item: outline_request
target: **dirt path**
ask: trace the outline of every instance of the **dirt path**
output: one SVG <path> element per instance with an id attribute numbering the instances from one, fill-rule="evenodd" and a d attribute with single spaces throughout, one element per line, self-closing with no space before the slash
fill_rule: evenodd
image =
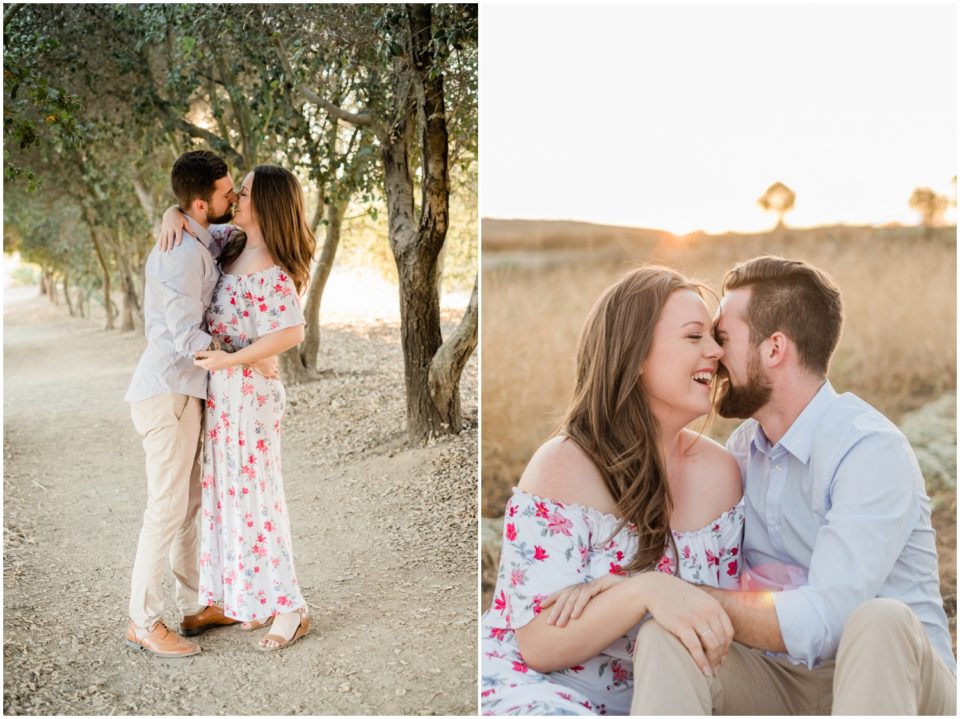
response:
<path id="1" fill-rule="evenodd" d="M 31 292 L 6 294 L 4 312 L 4 714 L 472 714 L 476 712 L 476 619 L 477 597 L 476 522 L 476 357 L 468 365 L 461 388 L 467 431 L 424 449 L 407 449 L 403 443 L 402 363 L 396 323 L 378 322 L 328 327 L 323 333 L 320 365 L 328 371 L 320 382 L 288 389 L 289 407 L 284 426 L 284 473 L 299 578 L 314 618 L 312 633 L 286 651 L 263 656 L 254 648 L 257 637 L 228 627 L 201 636 L 202 655 L 184 660 L 159 660 L 129 649 L 123 643 L 130 575 L 145 498 L 142 450 L 122 397 L 144 342 L 141 334 L 104 333 L 98 323 L 72 319 Z M 171 581 L 167 586 L 167 620 L 177 621 Z"/>

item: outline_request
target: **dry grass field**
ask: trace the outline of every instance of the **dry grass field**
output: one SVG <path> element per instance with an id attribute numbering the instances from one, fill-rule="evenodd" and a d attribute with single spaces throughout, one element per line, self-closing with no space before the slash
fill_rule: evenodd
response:
<path id="1" fill-rule="evenodd" d="M 596 226 L 580 223 L 483 220 L 482 229 L 483 264 L 482 353 L 482 515 L 497 518 L 533 450 L 553 434 L 572 388 L 576 341 L 585 316 L 600 293 L 634 265 L 654 261 L 672 266 L 719 292 L 725 272 L 737 262 L 766 252 L 806 260 L 831 273 L 842 290 L 846 318 L 842 339 L 831 366 L 830 378 L 837 391 L 854 391 L 898 423 L 908 413 L 956 389 L 956 227 L 928 231 L 915 228 L 828 227 L 753 235 L 691 235 L 677 238 L 665 232 Z M 934 522 L 938 529 L 945 599 L 955 607 L 956 504 L 954 451 L 951 486 L 936 488 Z M 706 433 L 722 441 L 736 425 L 736 420 L 713 420 Z"/>

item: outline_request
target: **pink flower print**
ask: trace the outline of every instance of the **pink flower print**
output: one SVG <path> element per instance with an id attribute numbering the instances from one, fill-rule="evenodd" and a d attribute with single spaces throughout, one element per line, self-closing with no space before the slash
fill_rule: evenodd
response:
<path id="1" fill-rule="evenodd" d="M 272 558 L 271 561 L 273 568 L 278 568 L 280 564 L 280 559 L 278 558 Z"/>
<path id="2" fill-rule="evenodd" d="M 628 670 L 618 661 L 614 661 L 611 666 L 615 683 L 621 684 L 627 681 L 628 677 Z"/>
<path id="3" fill-rule="evenodd" d="M 280 282 L 286 282 L 287 278 L 285 274 L 281 272 L 278 276 Z"/>
<path id="4" fill-rule="evenodd" d="M 273 286 L 274 293 L 275 292 L 280 292 L 282 288 L 282 284 L 278 283 Z"/>
<path id="5" fill-rule="evenodd" d="M 539 615 L 542 610 L 541 604 L 543 600 L 547 598 L 548 595 L 538 594 L 533 597 L 532 602 L 532 608 L 535 615 Z"/>
<path id="6" fill-rule="evenodd" d="M 481 694 L 481 698 L 485 698 L 495 693 L 497 689 L 487 689 L 489 690 L 484 690 Z"/>
<path id="7" fill-rule="evenodd" d="M 250 317 L 249 316 L 249 312 L 250 311 L 244 310 L 242 314 L 244 318 Z"/>
<path id="8" fill-rule="evenodd" d="M 522 673 L 527 673 L 528 669 L 527 665 L 522 661 L 513 661 L 513 670 Z"/>
<path id="9" fill-rule="evenodd" d="M 269 520 L 268 520 L 263 523 L 264 530 L 268 532 L 272 532 L 273 530 L 273 526 L 271 521 Z"/>
<path id="10" fill-rule="evenodd" d="M 287 596 L 286 595 L 282 595 L 277 598 L 277 603 L 281 606 L 285 606 L 289 604 L 289 600 Z"/>
<path id="11" fill-rule="evenodd" d="M 214 474 L 208 474 L 203 477 L 202 484 L 202 489 L 207 489 L 211 487 L 214 479 Z"/>
<path id="12" fill-rule="evenodd" d="M 535 545 L 534 559 L 538 561 L 542 561 L 549 558 L 549 554 L 539 545 Z"/>
<path id="13" fill-rule="evenodd" d="M 265 395 L 257 394 L 256 397 L 258 405 L 258 407 L 263 407 L 265 404 L 269 396 Z"/>
<path id="14" fill-rule="evenodd" d="M 623 551 L 621 550 L 617 550 L 616 554 L 616 558 L 618 562 L 622 562 L 624 555 Z"/>
<path id="15" fill-rule="evenodd" d="M 282 303 L 279 307 L 280 312 L 282 312 L 286 311 L 286 306 L 283 304 Z"/>
<path id="16" fill-rule="evenodd" d="M 215 410 L 216 406 L 215 400 L 213 397 L 209 397 L 208 396 L 206 405 L 208 410 Z"/>
<path id="17" fill-rule="evenodd" d="M 208 435 L 209 439 L 213 441 L 217 440 L 218 436 L 219 429 L 219 425 L 216 425 L 214 428 L 208 431 Z"/>
<path id="18" fill-rule="evenodd" d="M 562 515 L 559 511 L 555 511 L 550 518 L 548 524 L 548 529 L 551 534 L 555 534 L 560 533 L 566 536 L 571 536 L 572 522 L 567 518 Z"/>
<path id="19" fill-rule="evenodd" d="M 510 630 L 503 628 L 492 628 L 490 632 L 490 637 L 499 641 L 503 641 L 507 635 Z"/>
<path id="20" fill-rule="evenodd" d="M 518 586 L 524 584 L 526 580 L 525 571 L 521 569 L 513 569 L 511 573 L 511 586 Z"/>
<path id="21" fill-rule="evenodd" d="M 657 571 L 668 573 L 673 573 L 673 563 L 672 559 L 668 555 L 663 555 L 656 567 Z"/>
<path id="22" fill-rule="evenodd" d="M 264 303 L 260 303 L 262 304 L 259 304 L 258 308 L 261 312 L 265 312 L 267 309 L 267 305 Z"/>
<path id="23" fill-rule="evenodd" d="M 267 556 L 267 552 L 266 548 L 259 544 L 255 544 L 252 549 L 252 553 L 258 558 L 263 558 Z"/>
<path id="24" fill-rule="evenodd" d="M 712 550 L 708 548 L 704 551 L 706 556 L 708 566 L 713 565 L 719 567 L 720 561 L 719 556 L 713 554 Z"/>
<path id="25" fill-rule="evenodd" d="M 251 367 L 245 366 L 244 366 L 242 370 L 242 375 L 244 378 L 248 378 L 252 377 L 253 372 Z"/>
<path id="26" fill-rule="evenodd" d="M 259 439 L 256 445 L 256 449 L 261 452 L 267 452 L 267 447 L 265 439 Z"/>
<path id="27" fill-rule="evenodd" d="M 242 493 L 243 495 L 247 495 L 249 492 L 249 488 L 247 487 L 243 487 L 242 489 Z"/>
<path id="28" fill-rule="evenodd" d="M 609 572 L 610 574 L 619 575 L 626 575 L 621 565 L 610 561 Z"/>
<path id="29" fill-rule="evenodd" d="M 259 573 L 260 571 L 260 567 L 258 566 L 254 566 L 253 571 L 255 573 Z"/>
<path id="30" fill-rule="evenodd" d="M 584 670 L 586 668 L 582 665 L 577 665 L 570 667 L 570 669 L 575 672 L 579 672 Z"/>
<path id="31" fill-rule="evenodd" d="M 236 297 L 234 294 L 230 299 L 230 304 L 235 306 L 236 304 Z"/>
<path id="32" fill-rule="evenodd" d="M 502 589 L 499 597 L 495 597 L 494 605 L 494 609 L 498 611 L 503 615 L 506 609 L 507 603 L 505 592 Z"/>
<path id="33" fill-rule="evenodd" d="M 727 576 L 736 576 L 737 572 L 738 564 L 738 560 L 734 560 L 729 562 L 727 568 Z"/>
<path id="34" fill-rule="evenodd" d="M 688 545 L 685 545 L 682 550 L 682 555 L 684 559 L 690 559 L 691 554 L 690 549 Z"/>
<path id="35" fill-rule="evenodd" d="M 259 533 L 256 541 L 259 543 L 264 543 L 266 540 L 263 534 Z"/>
<path id="36" fill-rule="evenodd" d="M 549 515 L 549 511 L 546 506 L 545 502 L 537 502 L 535 506 L 536 506 L 536 517 L 541 518 L 547 518 Z"/>
<path id="37" fill-rule="evenodd" d="M 508 511 L 508 516 L 512 518 L 513 517 L 514 517 L 518 509 L 519 508 L 515 505 L 511 504 Z"/>
<path id="38" fill-rule="evenodd" d="M 512 522 L 506 525 L 505 535 L 508 541 L 515 541 L 517 537 L 517 533 L 515 525 Z"/>
<path id="39" fill-rule="evenodd" d="M 228 495 L 232 497 L 235 497 L 236 494 L 235 489 L 236 488 L 230 487 L 228 490 Z"/>
<path id="40" fill-rule="evenodd" d="M 730 549 L 730 552 L 731 556 L 737 556 L 738 552 L 738 548 L 736 547 L 734 547 Z"/>
<path id="41" fill-rule="evenodd" d="M 248 395 L 252 395 L 254 392 L 253 384 L 245 382 L 241 386 L 241 391 L 244 396 Z"/>

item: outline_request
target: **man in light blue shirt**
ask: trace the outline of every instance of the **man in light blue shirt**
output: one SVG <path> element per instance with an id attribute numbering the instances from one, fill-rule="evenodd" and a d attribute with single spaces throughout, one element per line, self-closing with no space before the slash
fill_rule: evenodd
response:
<path id="1" fill-rule="evenodd" d="M 200 463 L 203 405 L 206 401 L 207 371 L 194 364 L 193 353 L 210 347 L 211 337 L 206 331 L 205 314 L 220 274 L 215 260 L 220 248 L 206 228 L 229 220 L 237 197 L 225 162 L 212 152 L 196 151 L 183 154 L 174 165 L 171 176 L 172 189 L 190 225 L 192 236 L 184 232 L 184 241 L 168 253 L 154 248 L 147 260 L 144 311 L 146 345 L 125 397 L 131 404 L 131 415 L 146 452 L 147 502 L 132 572 L 127 644 L 161 657 L 183 657 L 199 653 L 200 646 L 169 631 L 160 617 L 163 611 L 162 580 L 169 565 L 176 579 L 176 601 L 183 616 L 180 633 L 191 636 L 209 628 L 233 623 L 216 607 L 204 607 L 199 601 L 197 514 L 201 503 Z"/>
<path id="2" fill-rule="evenodd" d="M 898 428 L 866 402 L 849 393 L 837 394 L 825 376 L 840 335 L 843 311 L 839 291 L 823 272 L 803 262 L 767 256 L 743 262 L 728 273 L 715 332 L 722 350 L 718 411 L 722 416 L 748 418 L 730 437 L 726 446 L 739 463 L 744 483 L 745 527 L 741 592 L 703 588 L 718 600 L 734 626 L 734 640 L 717 674 L 704 677 L 679 642 L 657 627 L 641 629 L 636 656 L 635 709 L 654 714 L 956 714 L 956 666 L 939 586 L 937 553 L 923 477 L 911 448 Z M 698 630 L 704 650 L 716 650 L 718 641 L 709 628 Z"/>

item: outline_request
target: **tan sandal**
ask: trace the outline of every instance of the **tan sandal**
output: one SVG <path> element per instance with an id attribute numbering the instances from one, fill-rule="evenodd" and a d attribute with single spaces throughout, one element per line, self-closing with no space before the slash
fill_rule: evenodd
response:
<path id="1" fill-rule="evenodd" d="M 266 652 L 278 650 L 286 647 L 293 643 L 306 634 L 310 628 L 310 618 L 305 607 L 301 607 L 298 611 L 300 615 L 300 622 L 293 636 L 288 640 L 281 636 L 276 634 L 268 634 L 261 639 L 258 647 L 261 651 Z M 276 642 L 277 646 L 264 646 L 261 642 L 271 641 Z"/>
<path id="2" fill-rule="evenodd" d="M 263 621 L 253 620 L 240 624 L 240 630 L 246 632 L 253 631 L 270 626 L 273 622 L 273 615 Z"/>

